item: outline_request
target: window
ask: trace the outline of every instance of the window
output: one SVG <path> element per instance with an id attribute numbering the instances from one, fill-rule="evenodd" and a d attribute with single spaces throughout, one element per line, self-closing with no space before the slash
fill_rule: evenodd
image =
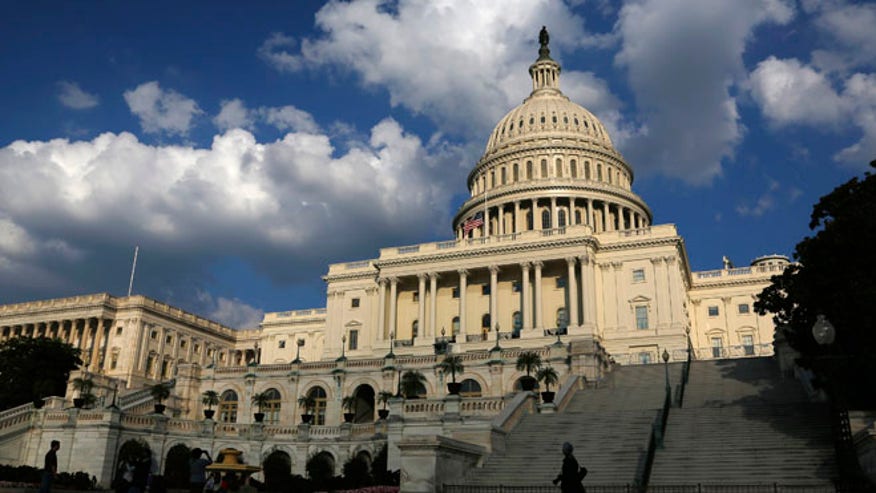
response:
<path id="1" fill-rule="evenodd" d="M 482 315 L 482 322 L 481 327 L 487 331 L 489 331 L 491 323 L 490 317 L 489 313 Z"/>
<path id="2" fill-rule="evenodd" d="M 522 315 L 520 311 L 515 311 L 512 316 L 512 338 L 519 338 L 522 327 Z"/>
<path id="3" fill-rule="evenodd" d="M 154 340 L 157 339 L 157 331 L 153 330 L 150 334 L 150 338 Z"/>
<path id="4" fill-rule="evenodd" d="M 742 338 L 742 343 L 744 350 L 744 354 L 747 356 L 753 356 L 755 353 L 754 348 L 753 335 L 743 335 Z"/>
<path id="5" fill-rule="evenodd" d="M 459 298 L 460 292 L 458 287 L 454 287 L 453 289 L 452 287 L 452 298 Z"/>
<path id="6" fill-rule="evenodd" d="M 462 397 L 480 397 L 482 393 L 481 387 L 478 382 L 472 379 L 466 379 L 461 382 L 460 393 L 458 394 Z"/>
<path id="7" fill-rule="evenodd" d="M 558 228 L 562 228 L 566 226 L 566 213 L 564 209 L 560 209 L 558 212 Z"/>
<path id="8" fill-rule="evenodd" d="M 414 291 L 412 294 L 412 299 L 414 302 L 418 302 L 419 300 L 419 291 Z"/>
<path id="9" fill-rule="evenodd" d="M 180 340 L 180 348 L 185 349 L 187 345 L 187 341 L 185 340 Z"/>
<path id="10" fill-rule="evenodd" d="M 590 163 L 585 161 L 584 166 L 585 178 L 586 180 L 590 180 L 591 179 L 590 170 Z"/>
<path id="11" fill-rule="evenodd" d="M 500 172 L 501 174 L 501 184 L 503 184 L 503 185 L 507 183 L 507 172 L 506 168 L 502 167 Z"/>
<path id="12" fill-rule="evenodd" d="M 712 353 L 712 358 L 720 358 L 722 355 L 722 348 L 723 346 L 721 337 L 711 337 Z"/>
<path id="13" fill-rule="evenodd" d="M 358 350 L 358 330 L 350 330 L 348 340 L 348 350 Z"/>
<path id="14" fill-rule="evenodd" d="M 513 281 L 512 284 L 512 292 L 518 293 L 521 292 L 521 285 L 519 281 Z"/>
<path id="15" fill-rule="evenodd" d="M 416 338 L 418 335 L 418 320 L 414 320 L 412 323 L 412 329 L 411 334 L 412 332 L 412 338 Z"/>
<path id="16" fill-rule="evenodd" d="M 715 317 L 719 315 L 719 307 L 717 306 L 709 306 L 708 309 L 708 316 L 713 317 Z"/>
<path id="17" fill-rule="evenodd" d="M 541 173 L 540 178 L 547 178 L 548 176 L 548 171 L 547 160 L 542 159 L 540 165 L 541 163 Z"/>
<path id="18" fill-rule="evenodd" d="M 570 170 L 571 178 L 577 178 L 578 176 L 576 159 L 575 161 L 574 159 L 570 161 Z"/>
<path id="19" fill-rule="evenodd" d="M 237 421 L 238 401 L 238 395 L 232 390 L 227 390 L 221 394 L 219 407 L 218 411 L 219 415 L 219 422 L 234 423 Z"/>
<path id="20" fill-rule="evenodd" d="M 533 163 L 530 161 L 526 163 L 526 179 L 532 179 L 533 171 Z"/>
<path id="21" fill-rule="evenodd" d="M 602 168 L 601 164 L 597 164 L 597 181 L 602 181 Z"/>
<path id="22" fill-rule="evenodd" d="M 264 392 L 267 398 L 267 402 L 262 406 L 261 411 L 265 414 L 264 421 L 266 423 L 274 424 L 278 423 L 280 419 L 281 401 L 281 395 L 277 389 L 272 388 L 265 391 Z"/>
<path id="23" fill-rule="evenodd" d="M 351 308 L 358 308 L 360 305 L 360 298 L 356 297 L 358 298 L 352 298 L 351 301 Z"/>
<path id="24" fill-rule="evenodd" d="M 460 329 L 460 319 L 458 316 L 454 316 L 452 320 L 452 325 L 451 323 L 452 330 L 451 335 L 454 336 L 458 334 Z"/>
<path id="25" fill-rule="evenodd" d="M 318 425 L 324 425 L 325 423 L 327 395 L 325 390 L 321 387 L 318 386 L 313 388 L 308 392 L 308 396 L 312 398 L 315 403 L 313 424 Z"/>
<path id="26" fill-rule="evenodd" d="M 160 374 L 162 379 L 164 379 L 168 378 L 170 371 L 170 360 L 166 359 L 162 361 L 161 369 L 161 373 Z"/>
<path id="27" fill-rule="evenodd" d="M 748 314 L 750 313 L 750 309 L 749 304 L 745 303 L 738 305 L 738 313 L 741 314 Z"/>
<path id="28" fill-rule="evenodd" d="M 632 272 L 632 280 L 637 283 L 640 282 L 644 282 L 645 280 L 645 273 L 644 269 L 634 269 Z"/>
<path id="29" fill-rule="evenodd" d="M 123 328 L 124 327 L 120 326 L 116 328 L 116 335 L 122 335 L 123 329 Z"/>
<path id="30" fill-rule="evenodd" d="M 280 340 L 278 343 L 278 348 L 283 349 L 286 347 L 286 341 L 284 340 Z"/>
<path id="31" fill-rule="evenodd" d="M 560 177 L 564 176 L 563 175 L 562 170 L 562 161 L 559 159 L 557 159 L 555 165 L 555 176 Z"/>
<path id="32" fill-rule="evenodd" d="M 557 277 L 555 280 L 555 284 L 557 289 L 562 289 L 566 288 L 567 284 L 567 278 L 563 277 Z"/>
<path id="33" fill-rule="evenodd" d="M 651 353 L 649 352 L 643 352 L 639 353 L 639 363 L 642 364 L 650 364 L 651 362 Z"/>
<path id="34" fill-rule="evenodd" d="M 197 354 L 200 352 L 200 346 L 198 344 L 194 344 L 193 351 L 196 355 Z"/>
<path id="35" fill-rule="evenodd" d="M 639 329 L 649 329 L 648 314 L 648 310 L 647 306 L 635 306 L 636 328 Z"/>
<path id="36" fill-rule="evenodd" d="M 566 333 L 565 329 L 568 327 L 569 323 L 568 315 L 567 311 L 565 307 L 560 307 L 556 313 L 556 325 L 561 334 Z"/>
<path id="37" fill-rule="evenodd" d="M 513 182 L 515 182 L 519 181 L 519 168 L 518 163 L 514 163 L 513 166 L 512 178 Z"/>
<path id="38" fill-rule="evenodd" d="M 116 369 L 118 364 L 118 361 L 119 353 L 115 351 L 111 354 L 110 369 Z"/>
<path id="39" fill-rule="evenodd" d="M 575 210 L 574 216 L 575 218 L 575 224 L 582 224 L 582 220 L 581 211 L 579 210 Z"/>
<path id="40" fill-rule="evenodd" d="M 168 335 L 167 337 L 166 335 L 165 343 L 167 344 L 171 344 L 173 340 L 173 336 Z"/>
<path id="41" fill-rule="evenodd" d="M 490 285 L 489 284 L 485 284 L 481 286 L 482 290 L 482 295 L 490 295 L 491 293 Z"/>
<path id="42" fill-rule="evenodd" d="M 551 218 L 550 213 L 547 209 L 542 212 L 542 229 L 550 229 L 551 227 Z"/>
<path id="43" fill-rule="evenodd" d="M 526 218 L 527 230 L 533 230 L 534 228 L 534 216 L 531 210 L 526 213 Z"/>

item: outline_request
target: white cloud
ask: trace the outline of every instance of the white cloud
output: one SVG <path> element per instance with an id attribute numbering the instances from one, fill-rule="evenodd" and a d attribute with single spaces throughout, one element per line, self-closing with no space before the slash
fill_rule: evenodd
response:
<path id="1" fill-rule="evenodd" d="M 157 80 L 141 84 L 134 89 L 124 92 L 124 98 L 131 112 L 137 116 L 144 131 L 148 133 L 162 133 L 183 135 L 187 134 L 192 124 L 192 119 L 202 112 L 195 101 L 173 90 L 162 90 Z"/>
<path id="2" fill-rule="evenodd" d="M 762 194 L 754 201 L 754 206 L 747 203 L 741 203 L 736 208 L 737 213 L 742 216 L 755 217 L 760 217 L 775 207 L 776 203 L 775 195 L 782 189 L 781 185 L 778 181 L 770 179 L 768 182 L 768 190 Z M 791 189 L 790 194 L 793 195 L 795 189 Z M 794 196 L 791 200 L 795 198 Z"/>
<path id="3" fill-rule="evenodd" d="M 834 127 L 844 113 L 842 100 L 832 87 L 829 80 L 811 67 L 802 65 L 797 59 L 781 60 L 772 56 L 760 62 L 750 76 L 751 91 L 754 99 L 760 106 L 766 117 L 775 124 L 782 125 L 798 122 L 808 122 L 812 124 L 828 124 Z"/>
<path id="4" fill-rule="evenodd" d="M 477 135 L 479 145 L 504 113 L 521 102 L 531 88 L 527 69 L 537 56 L 537 36 L 542 24 L 550 27 L 552 54 L 559 60 L 562 50 L 606 44 L 606 37 L 585 32 L 583 20 L 564 3 L 526 0 L 510 0 L 503 2 L 470 2 L 459 8 L 452 8 L 432 2 L 404 0 L 395 3 L 391 12 L 380 1 L 360 0 L 348 2 L 330 2 L 316 14 L 317 27 L 324 33 L 320 38 L 296 40 L 282 34 L 273 34 L 261 46 L 258 53 L 270 65 L 282 71 L 327 67 L 356 76 L 363 86 L 387 88 L 392 106 L 401 106 L 432 119 L 445 134 L 470 138 Z M 590 107 L 598 116 L 616 109 L 617 102 L 604 83 L 592 75 L 567 69 L 563 71 L 563 87 L 568 90 L 572 81 L 588 86 L 574 88 L 571 93 L 594 92 L 591 98 L 599 107 Z"/>
<path id="5" fill-rule="evenodd" d="M 731 89 L 744 80 L 745 72 L 742 55 L 755 28 L 766 23 L 787 23 L 793 15 L 792 7 L 778 0 L 750 0 L 730 2 L 715 0 L 692 2 L 681 0 L 641 0 L 628 2 L 621 10 L 616 28 L 621 35 L 622 47 L 615 59 L 616 64 L 626 69 L 644 129 L 631 137 L 624 152 L 637 167 L 661 172 L 694 183 L 707 183 L 720 174 L 723 160 L 734 158 L 734 151 L 744 132 Z"/>
<path id="6" fill-rule="evenodd" d="M 376 254 L 379 245 L 415 242 L 449 230 L 448 203 L 470 167 L 463 150 L 440 139 L 423 142 L 389 118 L 373 126 L 367 139 L 347 141 L 340 152 L 328 134 L 293 132 L 274 142 L 260 142 L 247 130 L 235 129 L 216 136 L 208 149 L 179 145 L 148 145 L 129 133 L 105 133 L 89 141 L 16 141 L 0 149 L 0 183 L 7 185 L 0 197 L 0 277 L 0 298 L 21 297 L 20 287 L 53 284 L 75 293 L 126 287 L 130 257 L 132 245 L 140 244 L 143 267 L 138 270 L 138 287 L 153 293 L 204 278 L 217 258 L 235 258 L 277 281 L 309 279 L 323 271 L 325 263 Z"/>
<path id="7" fill-rule="evenodd" d="M 271 108 L 261 108 L 259 112 L 266 122 L 274 126 L 281 131 L 286 131 L 290 130 L 296 132 L 314 133 L 319 131 L 319 127 L 309 113 L 298 109 L 293 106 L 287 105 L 287 106 Z"/>
<path id="8" fill-rule="evenodd" d="M 96 95 L 90 94 L 81 89 L 77 82 L 61 81 L 58 84 L 59 91 L 58 98 L 62 105 L 72 109 L 80 110 L 93 108 L 99 104 L 99 99 Z"/>
<path id="9" fill-rule="evenodd" d="M 216 127 L 223 131 L 235 128 L 239 128 L 252 130 L 254 126 L 254 120 L 251 113 L 240 99 L 235 98 L 231 100 L 223 100 L 220 104 L 220 112 L 213 120 Z"/>
<path id="10" fill-rule="evenodd" d="M 835 2 L 822 2 L 808 7 L 817 15 L 815 21 L 815 26 L 833 42 L 813 52 L 813 64 L 821 70 L 844 72 L 851 69 L 876 62 L 876 4 L 850 4 L 840 1 Z"/>
<path id="11" fill-rule="evenodd" d="M 199 291 L 197 295 L 198 301 L 207 318 L 217 321 L 231 327 L 241 329 L 250 329 L 257 328 L 264 317 L 264 311 L 260 309 L 248 304 L 237 298 L 231 299 L 219 296 L 215 297 L 209 293 L 204 291 Z"/>

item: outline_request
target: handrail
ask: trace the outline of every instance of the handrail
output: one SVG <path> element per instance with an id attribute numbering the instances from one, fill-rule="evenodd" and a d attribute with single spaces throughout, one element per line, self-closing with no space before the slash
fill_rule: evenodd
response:
<path id="1" fill-rule="evenodd" d="M 682 371 L 679 384 L 677 388 L 676 406 L 680 408 L 683 407 L 683 402 L 687 382 L 688 383 L 690 371 L 692 355 L 690 341 L 688 338 L 688 352 L 687 357 L 682 367 Z"/>
<path id="2" fill-rule="evenodd" d="M 663 441 L 671 403 L 671 391 L 667 386 L 665 394 L 663 406 L 653 425 L 649 439 L 648 448 L 643 466 L 641 472 L 636 478 L 635 483 L 638 491 L 644 492 L 648 490 L 648 486 L 657 448 L 663 448 Z"/>
<path id="3" fill-rule="evenodd" d="M 558 391 L 555 400 L 557 408 L 557 411 L 562 412 L 577 392 L 579 388 L 579 383 L 580 377 L 577 375 L 570 374 L 566 380 L 561 386 Z"/>

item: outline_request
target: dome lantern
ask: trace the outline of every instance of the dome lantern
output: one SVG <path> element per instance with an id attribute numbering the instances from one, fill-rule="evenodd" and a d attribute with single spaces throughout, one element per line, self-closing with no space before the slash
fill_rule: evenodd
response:
<path id="1" fill-rule="evenodd" d="M 529 68 L 529 72 L 532 78 L 533 85 L 532 96 L 541 91 L 551 91 L 559 94 L 559 76 L 561 69 L 560 65 L 550 57 L 549 40 L 549 33 L 544 25 L 539 34 L 539 58 Z"/>

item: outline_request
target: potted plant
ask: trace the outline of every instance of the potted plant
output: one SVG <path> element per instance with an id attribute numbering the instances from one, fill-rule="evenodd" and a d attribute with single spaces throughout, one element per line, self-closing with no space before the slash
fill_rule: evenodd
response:
<path id="1" fill-rule="evenodd" d="M 401 394 L 407 399 L 414 399 L 419 398 L 419 391 L 424 385 L 426 381 L 426 377 L 420 372 L 415 370 L 411 370 L 404 373 L 401 378 Z"/>
<path id="2" fill-rule="evenodd" d="M 356 403 L 356 398 L 353 396 L 345 396 L 342 400 L 342 408 L 347 411 L 343 413 L 344 422 L 348 423 L 352 423 L 355 417 Z"/>
<path id="3" fill-rule="evenodd" d="M 304 395 L 299 397 L 297 402 L 300 408 L 304 410 L 304 414 L 301 415 L 301 419 L 302 423 L 309 424 L 313 419 L 313 413 L 316 406 L 316 402 L 314 398 L 308 395 Z"/>
<path id="4" fill-rule="evenodd" d="M 74 389 L 78 392 L 78 397 L 73 399 L 74 407 L 78 408 L 89 407 L 96 402 L 96 396 L 91 392 L 94 387 L 94 382 L 92 378 L 88 376 L 84 377 L 78 377 L 73 380 L 72 385 Z"/>
<path id="5" fill-rule="evenodd" d="M 208 407 L 203 412 L 206 419 L 212 419 L 215 412 L 212 407 L 219 404 L 219 394 L 214 390 L 206 390 L 202 395 L 202 404 Z"/>
<path id="6" fill-rule="evenodd" d="M 378 410 L 379 419 L 386 419 L 389 415 L 390 411 L 386 407 L 388 402 L 393 396 L 392 392 L 384 391 L 380 391 L 377 397 L 378 402 L 382 404 L 383 408 Z"/>
<path id="7" fill-rule="evenodd" d="M 169 386 L 163 383 L 154 384 L 150 389 L 151 396 L 156 400 L 156 404 L 154 406 L 154 410 L 156 414 L 163 414 L 166 407 L 162 402 L 170 396 L 170 390 Z"/>
<path id="8" fill-rule="evenodd" d="M 541 392 L 542 399 L 544 403 L 552 403 L 554 400 L 555 392 L 550 391 L 551 385 L 556 385 L 558 381 L 558 375 L 555 369 L 549 366 L 538 369 L 536 376 L 539 382 L 543 382 L 545 386 L 545 391 Z"/>
<path id="9" fill-rule="evenodd" d="M 258 412 L 254 413 L 254 418 L 256 423 L 262 423 L 264 419 L 265 415 L 263 411 L 264 406 L 268 405 L 269 397 L 268 392 L 260 392 L 252 395 L 251 400 L 252 404 L 258 407 Z"/>
<path id="10" fill-rule="evenodd" d="M 521 378 L 521 388 L 525 391 L 533 391 L 537 382 L 535 378 L 532 377 L 532 373 L 538 371 L 541 367 L 542 364 L 540 355 L 532 351 L 526 351 L 519 355 L 516 362 L 516 368 L 517 370 L 526 372 L 526 376 Z"/>
<path id="11" fill-rule="evenodd" d="M 461 383 L 456 383 L 456 374 L 464 372 L 464 367 L 461 356 L 457 355 L 448 354 L 438 366 L 445 374 L 450 373 L 451 381 L 447 383 L 448 394 L 453 395 L 458 395 L 461 388 Z"/>

